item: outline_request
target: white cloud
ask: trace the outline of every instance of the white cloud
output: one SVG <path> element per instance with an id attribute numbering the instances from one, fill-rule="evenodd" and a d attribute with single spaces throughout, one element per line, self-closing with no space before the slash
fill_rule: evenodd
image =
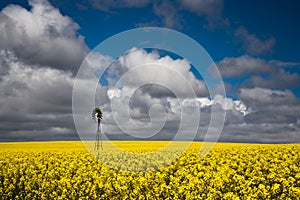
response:
<path id="1" fill-rule="evenodd" d="M 107 94 L 111 102 L 101 107 L 104 111 L 105 115 L 109 117 L 104 120 L 103 128 L 108 133 L 116 134 L 121 132 L 118 128 L 122 128 L 123 132 L 129 132 L 135 136 L 148 137 L 157 133 L 164 134 L 157 137 L 165 137 L 164 132 L 172 130 L 176 131 L 176 126 L 178 129 L 178 122 L 181 118 L 180 112 L 183 108 L 186 112 L 190 111 L 189 115 L 185 114 L 185 119 L 194 118 L 195 112 L 189 109 L 191 105 L 182 100 L 188 97 L 207 96 L 207 90 L 203 81 L 197 79 L 190 70 L 191 66 L 187 60 L 181 59 L 174 60 L 168 56 L 162 57 L 156 52 L 147 52 L 142 49 L 133 48 L 122 56 L 107 69 L 106 77 L 109 84 Z M 177 98 L 181 98 L 182 102 L 179 104 Z M 191 127 L 187 127 L 183 130 L 189 131 Z M 191 124 L 198 122 L 192 119 Z"/>
<path id="2" fill-rule="evenodd" d="M 195 126 L 195 122 L 199 123 L 199 137 L 203 138 L 210 122 L 212 105 L 216 106 L 214 112 L 226 111 L 225 127 L 220 140 L 243 141 L 278 142 L 297 141 L 297 132 L 299 127 L 300 105 L 299 101 L 291 91 L 284 91 L 259 88 L 242 88 L 239 95 L 240 100 L 236 100 L 219 96 L 212 99 L 205 97 L 191 97 L 177 98 L 171 95 L 161 96 L 153 96 L 147 92 L 147 85 L 136 90 L 133 85 L 128 84 L 122 88 L 115 88 L 111 87 L 107 90 L 103 87 L 98 86 L 96 105 L 100 106 L 104 112 L 103 127 L 104 132 L 111 138 L 120 138 L 125 137 L 115 122 L 111 105 L 113 98 L 118 110 L 117 115 L 121 116 L 121 122 L 124 126 L 128 125 L 128 118 L 134 120 L 135 126 L 131 128 L 138 137 L 147 137 L 154 134 L 156 130 L 160 130 L 153 138 L 160 138 L 171 139 L 178 129 L 182 116 L 186 120 L 182 128 L 186 133 L 181 139 L 191 139 L 194 133 L 191 128 Z M 9 70 L 2 77 L 0 86 L 5 95 L 0 99 L 1 139 L 27 139 L 72 138 L 76 137 L 72 120 L 71 105 L 71 93 L 74 79 L 70 73 L 47 67 L 40 68 L 36 66 L 24 64 L 16 58 L 12 52 L 1 53 L 9 56 L 6 61 Z M 87 98 L 86 89 L 95 86 L 95 81 L 87 79 L 78 80 L 87 88 L 79 92 L 83 108 L 90 114 L 90 107 L 85 107 Z M 93 132 L 95 126 L 89 115 L 83 115 L 79 118 L 86 123 L 85 131 Z M 148 52 L 149 56 L 141 54 L 152 61 L 162 59 Z M 133 63 L 128 56 L 128 60 L 122 57 L 123 61 L 133 68 Z M 200 122 L 195 114 L 197 108 L 200 113 Z M 169 60 L 171 62 L 188 64 L 183 61 Z M 186 66 L 185 70 L 181 71 L 184 75 L 189 68 Z M 141 49 L 139 53 L 145 53 Z M 136 62 L 140 63 L 137 58 Z"/>
<path id="3" fill-rule="evenodd" d="M 234 103 L 234 109 L 242 113 L 244 116 L 250 113 L 251 111 L 251 109 L 250 108 L 246 108 L 248 107 L 240 100 L 235 100 Z"/>
<path id="4" fill-rule="evenodd" d="M 213 100 L 212 102 L 209 98 L 204 97 L 202 98 L 197 98 L 196 100 L 200 103 L 200 107 L 202 108 L 210 106 L 213 104 Z"/>
<path id="5" fill-rule="evenodd" d="M 236 101 L 229 98 L 224 98 L 220 96 L 210 99 L 208 97 L 194 98 L 179 98 L 171 96 L 158 98 L 150 96 L 148 93 L 144 93 L 142 88 L 135 90 L 129 87 L 124 87 L 121 89 L 110 89 L 107 91 L 112 103 L 112 110 L 108 109 L 105 105 L 102 107 L 106 116 L 109 116 L 104 123 L 103 126 L 106 133 L 111 133 L 112 135 L 120 132 L 116 127 L 122 128 L 123 131 L 136 137 L 147 137 L 156 133 L 159 133 L 154 137 L 159 138 L 166 138 L 166 133 L 169 140 L 175 135 L 178 130 L 178 125 L 182 122 L 182 129 L 186 134 L 179 139 L 193 139 L 194 129 L 198 127 L 198 122 L 203 125 L 198 129 L 202 131 L 201 134 L 206 132 L 211 119 L 211 109 L 213 105 L 216 106 L 214 112 L 225 112 L 223 111 L 234 112 L 236 117 L 238 115 L 243 116 L 248 113 L 246 106 L 240 101 Z M 159 110 L 151 111 L 152 106 L 159 106 Z M 170 136 L 170 131 L 173 132 Z M 200 118 L 196 116 L 199 114 Z M 232 120 L 235 117 L 231 117 Z"/>
<path id="6" fill-rule="evenodd" d="M 7 49 L 13 51 L 18 58 L 29 64 L 36 64 L 54 67 L 55 68 L 72 70 L 79 66 L 88 50 L 84 42 L 84 37 L 77 34 L 79 27 L 71 18 L 62 15 L 59 10 L 50 5 L 46 0 L 32 0 L 28 2 L 32 8 L 28 10 L 17 5 L 9 5 L 2 10 L 0 14 L 0 49 Z"/>
<path id="7" fill-rule="evenodd" d="M 155 83 L 167 88 L 178 95 L 183 96 L 189 96 L 194 94 L 194 93 L 198 96 L 207 96 L 208 92 L 205 84 L 203 80 L 198 80 L 190 70 L 191 67 L 189 62 L 184 59 L 179 59 L 173 60 L 170 56 L 160 57 L 158 53 L 154 52 L 147 53 L 145 50 L 133 48 L 124 55 L 119 58 L 119 62 L 121 66 L 117 66 L 119 70 L 118 74 L 119 78 L 122 77 L 120 84 L 128 85 L 136 87 L 143 83 Z M 160 88 L 160 92 L 164 92 L 164 88 Z M 113 74 L 116 75 L 116 69 Z"/>
<path id="8" fill-rule="evenodd" d="M 214 103 L 217 104 L 221 105 L 221 106 L 223 110 L 232 110 L 234 107 L 234 101 L 230 98 L 224 98 L 224 97 L 220 95 L 216 95 L 214 99 Z"/>
<path id="9" fill-rule="evenodd" d="M 242 55 L 244 56 L 236 57 L 225 57 L 224 59 L 217 63 L 218 68 L 223 76 L 226 77 L 232 77 L 239 76 L 256 74 L 263 73 L 268 73 L 275 72 L 276 68 L 264 60 L 259 58 L 255 58 L 247 55 Z"/>
<path id="10" fill-rule="evenodd" d="M 120 126 L 125 132 L 127 131 L 137 137 L 149 137 L 171 139 L 178 130 L 182 117 L 187 120 L 182 129 L 187 133 L 180 139 L 190 139 L 193 137 L 192 128 L 195 121 L 199 122 L 199 137 L 203 139 L 211 119 L 212 106 L 214 106 L 214 112 L 219 113 L 226 111 L 225 125 L 224 130 L 221 136 L 221 140 L 242 141 L 255 141 L 266 142 L 291 141 L 291 136 L 295 134 L 295 128 L 291 128 L 283 133 L 289 135 L 290 139 L 285 139 L 281 132 L 287 127 L 295 127 L 297 123 L 297 117 L 299 114 L 299 102 L 292 92 L 288 91 L 273 90 L 261 88 L 241 88 L 239 95 L 239 99 L 225 98 L 219 95 L 211 99 L 206 96 L 199 97 L 195 96 L 183 95 L 188 86 L 182 86 L 185 78 L 190 85 L 195 85 L 191 88 L 198 88 L 195 83 L 199 81 L 190 72 L 190 63 L 183 59 L 174 60 L 169 57 L 160 57 L 158 53 L 154 52 L 147 52 L 141 49 L 133 48 L 124 55 L 119 58 L 111 67 L 111 74 L 118 74 L 113 79 L 108 86 L 107 95 L 111 101 L 101 105 L 106 117 L 103 123 L 104 130 L 111 138 L 115 137 L 119 138 L 122 137 Z M 236 62 L 242 66 L 242 63 L 249 64 L 248 68 L 241 70 L 254 74 L 258 73 L 257 70 L 273 72 L 274 68 L 266 61 L 245 56 Z M 267 69 L 261 69 L 255 65 L 252 70 L 252 65 L 246 62 L 250 60 L 254 64 L 260 64 L 260 66 L 267 66 Z M 119 85 L 115 85 L 117 80 L 121 80 Z M 198 111 L 200 115 L 200 119 L 195 115 Z M 273 138 L 278 133 L 278 140 Z M 234 69 L 235 73 L 242 73 Z M 116 122 L 116 116 L 120 127 Z M 180 95 L 175 96 L 174 92 Z M 176 74 L 181 74 L 178 78 Z M 152 83 L 162 83 L 157 85 Z M 248 130 L 250 135 L 246 135 Z"/>
<path id="11" fill-rule="evenodd" d="M 244 27 L 240 27 L 239 29 L 235 30 L 235 35 L 241 42 L 246 53 L 253 55 L 263 55 L 271 52 L 276 42 L 276 40 L 272 37 L 265 40 L 262 40 L 258 38 L 255 34 L 250 34 L 246 28 Z"/>

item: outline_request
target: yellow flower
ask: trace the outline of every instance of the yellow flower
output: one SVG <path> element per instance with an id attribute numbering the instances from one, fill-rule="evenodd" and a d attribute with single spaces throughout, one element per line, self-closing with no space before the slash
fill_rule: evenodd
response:
<path id="1" fill-rule="evenodd" d="M 116 170 L 96 160 L 88 153 L 80 142 L 49 142 L 23 143 L 0 143 L 0 199 L 273 199 L 297 199 L 300 195 L 300 171 L 298 166 L 300 154 L 300 145 L 295 144 L 291 145 L 275 145 L 241 144 L 218 143 L 208 156 L 201 158 L 197 154 L 202 143 L 194 142 L 178 160 L 172 160 L 177 152 L 176 148 L 164 152 L 156 158 L 146 153 L 143 160 L 132 162 L 131 157 L 124 157 L 120 154 L 112 152 L 103 155 L 107 161 L 114 162 L 114 166 L 126 169 L 123 159 L 129 162 L 131 169 L 136 169 L 149 159 L 153 164 L 153 169 L 163 160 L 171 160 L 173 163 L 156 171 L 134 173 Z M 148 144 L 136 141 L 137 142 L 116 142 L 119 147 L 123 147 L 134 153 L 149 152 L 161 148 L 167 142 L 152 142 Z"/>

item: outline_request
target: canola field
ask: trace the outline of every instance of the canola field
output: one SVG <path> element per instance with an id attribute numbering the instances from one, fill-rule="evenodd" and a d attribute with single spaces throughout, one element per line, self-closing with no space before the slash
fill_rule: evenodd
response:
<path id="1" fill-rule="evenodd" d="M 202 158 L 199 155 L 199 150 L 202 144 L 195 141 L 184 154 L 170 165 L 153 171 L 136 173 L 119 170 L 107 166 L 89 154 L 81 142 L 64 142 L 38 142 L 0 143 L 0 199 L 127 199 L 300 199 L 300 144 L 243 144 L 217 143 L 213 150 L 206 156 Z M 133 152 L 151 151 L 151 148 L 157 149 L 166 142 L 120 142 L 115 142 Z M 120 156 L 112 157 L 116 163 L 125 161 Z M 163 155 L 166 159 L 173 151 L 169 151 Z"/>

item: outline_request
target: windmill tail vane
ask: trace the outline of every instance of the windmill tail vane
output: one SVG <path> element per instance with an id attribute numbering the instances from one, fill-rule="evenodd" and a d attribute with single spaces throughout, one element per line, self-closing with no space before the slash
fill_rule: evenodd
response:
<path id="1" fill-rule="evenodd" d="M 103 115 L 102 117 L 102 111 L 98 108 L 96 107 L 92 112 L 92 120 L 93 118 L 96 122 L 97 120 L 97 129 L 95 141 L 95 145 L 94 150 L 98 151 L 100 148 L 103 149 L 102 144 L 101 130 L 100 125 Z"/>

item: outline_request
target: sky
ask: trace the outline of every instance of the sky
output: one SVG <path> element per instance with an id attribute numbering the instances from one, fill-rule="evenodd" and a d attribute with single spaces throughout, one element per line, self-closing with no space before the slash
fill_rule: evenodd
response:
<path id="1" fill-rule="evenodd" d="M 72 93 L 75 81 L 86 86 L 95 85 L 94 73 L 90 73 L 87 77 L 77 77 L 77 72 L 84 60 L 88 61 L 90 70 L 101 69 L 106 65 L 105 83 L 100 81 L 96 92 L 95 103 L 104 111 L 103 130 L 110 139 L 172 139 L 179 129 L 180 120 L 185 119 L 182 139 L 203 140 L 209 127 L 213 111 L 219 116 L 226 112 L 225 122 L 219 140 L 237 142 L 284 143 L 300 142 L 300 51 L 299 2 L 295 0 L 262 1 L 214 0 L 122 0 L 118 1 L 108 0 L 47 0 L 0 0 L 0 141 L 47 140 L 74 140 L 85 135 L 75 128 L 72 107 Z M 118 58 L 113 59 L 103 52 L 94 53 L 93 49 L 107 38 L 124 31 L 143 27 L 161 27 L 178 31 L 197 41 L 209 54 L 222 76 L 227 96 L 210 96 L 205 82 L 189 60 L 177 56 L 171 53 L 133 47 Z M 80 115 L 83 131 L 92 133 L 95 127 L 88 116 Z M 84 107 L 88 88 L 81 88 L 78 102 L 83 102 L 80 106 Z M 144 69 L 132 71 L 135 66 L 145 64 Z M 141 82 L 146 80 L 153 83 L 138 87 Z M 122 86 L 116 87 L 116 81 L 122 78 Z M 196 120 L 198 128 L 194 131 Z M 128 135 L 126 130 L 133 134 Z"/>

